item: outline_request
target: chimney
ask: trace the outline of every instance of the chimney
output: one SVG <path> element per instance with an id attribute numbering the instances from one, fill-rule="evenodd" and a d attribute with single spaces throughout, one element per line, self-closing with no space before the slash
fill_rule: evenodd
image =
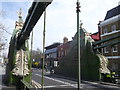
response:
<path id="1" fill-rule="evenodd" d="M 102 38 L 100 36 L 102 31 L 100 25 L 102 21 L 99 21 L 98 26 L 98 31 L 100 40 Z"/>
<path id="2" fill-rule="evenodd" d="M 68 42 L 68 38 L 66 37 L 64 37 L 63 40 L 63 44 L 64 44 Z"/>

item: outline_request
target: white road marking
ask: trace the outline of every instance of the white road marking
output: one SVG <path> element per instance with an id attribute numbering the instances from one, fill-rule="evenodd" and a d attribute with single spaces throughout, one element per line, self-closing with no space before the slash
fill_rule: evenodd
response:
<path id="1" fill-rule="evenodd" d="M 37 82 L 33 80 L 32 81 L 32 85 L 37 88 L 41 88 L 41 85 Z"/>
<path id="2" fill-rule="evenodd" d="M 44 86 L 44 88 L 50 88 L 57 87 L 61 87 L 70 86 L 68 85 L 53 85 L 49 86 Z M 75 83 L 74 85 L 76 85 Z"/>
<path id="3" fill-rule="evenodd" d="M 44 78 L 58 82 L 64 84 L 68 86 L 73 86 L 71 87 L 77 88 L 77 84 L 72 84 L 68 82 L 66 82 L 52 78 L 45 76 L 44 77 Z M 42 77 L 42 75 L 36 74 L 35 75 Z"/>

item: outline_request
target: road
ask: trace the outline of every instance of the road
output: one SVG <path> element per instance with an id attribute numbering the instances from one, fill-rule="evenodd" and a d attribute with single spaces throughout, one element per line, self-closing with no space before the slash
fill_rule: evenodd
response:
<path id="1" fill-rule="evenodd" d="M 62 90 L 60 89 L 67 90 L 78 90 L 77 87 L 77 82 L 74 80 L 70 78 L 68 78 L 61 76 L 53 74 L 52 75 L 48 72 L 45 72 L 44 79 L 44 86 L 45 90 L 47 89 L 50 90 L 57 90 L 55 89 L 59 90 L 57 89 Z M 120 90 L 120 88 L 118 86 L 111 84 L 107 84 L 105 85 L 101 84 L 98 82 L 82 81 L 81 85 L 81 89 L 84 90 L 100 90 L 98 89 L 103 90 L 107 90 L 105 89 L 110 90 Z M 39 85 L 39 87 L 42 83 L 41 84 L 42 79 L 42 75 L 41 74 L 42 70 L 38 69 L 35 69 L 34 67 L 32 75 L 32 79 L 33 81 L 38 83 Z M 0 89 L 3 88 L 8 88 L 2 84 L 2 75 L 6 74 L 5 73 L 5 65 L 3 68 L 0 64 Z M 13 90 L 12 88 L 11 90 Z"/>
<path id="2" fill-rule="evenodd" d="M 49 88 L 50 89 L 51 87 L 51 90 L 55 89 L 59 89 L 62 90 L 60 89 L 71 90 L 77 90 L 77 81 L 76 81 L 72 79 L 57 75 L 53 74 L 52 75 L 48 72 L 45 72 L 44 77 L 44 88 L 47 88 L 45 89 Z M 114 90 L 120 90 L 118 86 L 115 86 L 111 84 L 107 85 L 103 85 L 97 82 L 82 81 L 81 85 L 81 89 L 88 90 L 94 90 L 92 89 L 96 90 L 100 89 L 101 90 L 107 90 L 105 89 Z M 33 73 L 32 78 L 33 80 L 41 85 L 42 83 L 41 84 L 42 79 L 42 75 L 41 74 L 42 70 L 38 69 L 33 69 Z"/>
<path id="3" fill-rule="evenodd" d="M 75 81 L 69 80 L 62 77 L 62 79 L 60 76 L 52 74 L 52 75 L 48 72 L 46 73 L 45 71 L 44 82 L 44 88 L 57 88 L 55 87 L 59 88 L 63 88 L 61 87 L 68 88 L 76 88 L 77 86 L 77 82 Z M 41 72 L 43 71 L 36 69 L 33 70 L 33 75 L 32 79 L 41 84 L 43 83 L 41 83 L 42 77 Z"/>

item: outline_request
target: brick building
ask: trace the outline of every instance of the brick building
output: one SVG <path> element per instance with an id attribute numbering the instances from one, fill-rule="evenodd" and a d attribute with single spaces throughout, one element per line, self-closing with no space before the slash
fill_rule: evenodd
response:
<path id="1" fill-rule="evenodd" d="M 116 35 L 120 35 L 120 5 L 118 5 L 118 6 L 108 11 L 107 12 L 106 16 L 104 20 L 104 21 L 101 22 L 99 26 L 101 27 L 100 32 L 101 40 L 112 37 Z M 106 56 L 108 58 L 109 62 L 108 66 L 110 70 L 116 71 L 116 72 L 120 74 L 120 43 L 116 44 L 115 45 L 102 48 L 102 54 Z M 120 40 L 120 36 L 119 38 L 108 41 L 102 44 L 108 44 L 112 42 L 114 42 L 118 40 Z"/>
<path id="2" fill-rule="evenodd" d="M 69 45 L 68 38 L 66 37 L 63 38 L 63 43 L 55 43 L 50 45 L 44 48 L 46 49 L 45 52 L 45 64 L 46 62 L 49 69 L 50 69 L 51 66 L 54 67 L 54 68 L 59 66 L 59 60 L 63 59 L 63 57 L 65 57 L 67 53 L 68 47 L 69 49 Z"/>
<path id="3" fill-rule="evenodd" d="M 63 39 L 63 44 L 62 44 L 57 47 L 58 49 L 58 60 L 60 60 L 64 58 L 66 56 L 70 45 L 70 40 L 68 43 L 68 39 L 69 38 L 65 37 Z"/>

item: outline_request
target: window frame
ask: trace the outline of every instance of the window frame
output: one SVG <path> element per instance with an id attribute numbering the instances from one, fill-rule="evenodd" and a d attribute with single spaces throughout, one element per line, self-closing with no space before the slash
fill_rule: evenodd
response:
<path id="1" fill-rule="evenodd" d="M 109 53 L 108 47 L 104 47 L 104 53 Z"/>
<path id="2" fill-rule="evenodd" d="M 104 34 L 108 33 L 108 29 L 106 28 L 103 29 L 103 34 Z"/>
<path id="3" fill-rule="evenodd" d="M 113 47 L 112 45 L 112 52 L 118 52 L 118 45 L 114 45 Z M 116 47 L 116 51 L 115 49 Z M 114 47 L 115 47 L 115 48 L 114 49 Z"/>
<path id="4" fill-rule="evenodd" d="M 116 25 L 115 24 L 111 26 L 111 30 L 112 32 L 116 31 Z"/>

